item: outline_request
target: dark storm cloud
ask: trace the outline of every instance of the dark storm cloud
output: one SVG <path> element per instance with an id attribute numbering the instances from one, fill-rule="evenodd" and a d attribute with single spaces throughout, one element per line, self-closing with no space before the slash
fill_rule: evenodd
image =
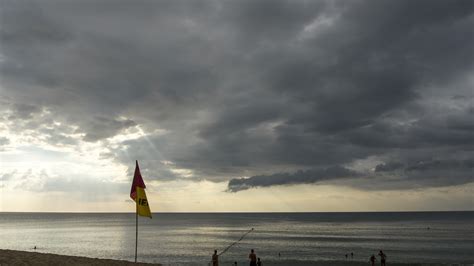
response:
<path id="1" fill-rule="evenodd" d="M 87 132 L 84 138 L 85 141 L 95 141 L 109 137 L 113 137 L 122 130 L 136 125 L 134 121 L 128 119 L 121 121 L 107 118 L 103 117 L 96 117 L 91 123 L 87 125 L 87 128 L 78 130 L 83 133 L 83 131 Z"/>
<path id="2" fill-rule="evenodd" d="M 385 163 L 377 165 L 375 169 L 375 172 L 386 172 L 400 169 L 404 166 L 402 163 L 398 162 L 387 162 L 389 163 Z"/>
<path id="3" fill-rule="evenodd" d="M 383 190 L 406 189 L 460 185 L 472 182 L 474 181 L 474 160 L 470 159 L 464 160 L 433 160 L 404 163 L 398 162 L 389 162 L 377 165 L 374 172 L 366 173 L 359 172 L 339 166 L 322 169 L 299 171 L 292 173 L 278 173 L 270 175 L 264 175 L 252 176 L 248 178 L 235 178 L 230 180 L 228 184 L 228 191 L 232 192 L 236 192 L 253 188 L 264 187 L 279 185 L 302 184 L 316 184 L 325 181 L 328 183 L 349 185 L 358 188 L 373 190 Z"/>
<path id="4" fill-rule="evenodd" d="M 192 179 L 227 180 L 243 176 L 265 176 L 248 180 L 268 184 L 313 183 L 320 177 L 346 182 L 334 175 L 314 173 L 314 180 L 301 178 L 299 174 L 274 174 L 282 172 L 311 173 L 300 169 L 329 169 L 334 165 L 348 165 L 360 159 L 375 157 L 387 163 L 376 167 L 375 172 L 398 173 L 396 162 L 406 166 L 419 161 L 462 161 L 474 156 L 472 93 L 474 20 L 472 0 L 431 1 L 177 1 L 95 1 L 2 1 L 0 11 L 0 53 L 1 97 L 7 101 L 11 121 L 24 121 L 15 126 L 20 130 L 33 129 L 52 141 L 74 146 L 77 141 L 71 134 L 81 134 L 84 141 L 103 141 L 135 126 L 142 128 L 147 136 L 110 147 L 102 155 L 130 166 L 139 158 L 147 175 L 165 179 L 183 178 L 169 169 L 188 169 L 194 173 Z M 462 167 L 446 163 L 446 169 L 461 173 L 450 178 L 440 177 L 437 185 L 469 182 Z M 407 183 L 414 183 L 432 174 L 410 174 Z M 380 184 L 390 184 L 381 176 Z"/>
<path id="5" fill-rule="evenodd" d="M 458 111 L 451 110 L 449 114 L 437 114 L 433 116 L 429 114 L 425 114 L 416 120 L 402 125 L 387 121 L 382 120 L 375 122 L 370 125 L 346 131 L 343 135 L 353 143 L 361 146 L 377 148 L 391 148 L 436 147 L 442 146 L 451 147 L 458 147 L 461 149 L 470 149 L 474 143 L 474 133 L 473 135 L 474 121 L 472 118 L 474 114 L 472 108 L 468 108 Z"/>
<path id="6" fill-rule="evenodd" d="M 444 160 L 446 161 L 435 160 L 434 161 L 430 161 L 426 162 L 423 161 L 413 165 L 409 166 L 405 169 L 408 172 L 418 172 L 435 171 L 439 171 L 445 169 L 451 170 L 460 169 L 471 169 L 471 171 L 474 167 L 474 160 L 450 161 Z"/>
<path id="7" fill-rule="evenodd" d="M 459 185 L 469 183 L 474 181 L 474 161 L 471 157 L 470 159 L 431 159 L 413 162 L 389 162 L 378 165 L 375 170 L 374 177 L 380 178 L 383 182 L 359 184 L 357 185 L 368 189 L 398 189 L 436 187 Z"/>
<path id="8" fill-rule="evenodd" d="M 41 112 L 41 109 L 37 106 L 33 105 L 23 104 L 19 103 L 21 104 L 14 104 L 12 110 L 13 108 L 13 113 L 9 118 L 10 120 L 23 119 L 31 119 L 35 113 Z"/>
<path id="9" fill-rule="evenodd" d="M 359 175 L 355 172 L 340 166 L 330 167 L 331 168 L 302 171 L 301 170 L 293 174 L 287 173 L 281 173 L 270 175 L 261 175 L 248 178 L 233 179 L 228 182 L 228 191 L 235 192 L 256 187 L 266 187 L 276 185 L 303 184 L 317 183 L 322 181 L 343 178 L 355 177 Z"/>

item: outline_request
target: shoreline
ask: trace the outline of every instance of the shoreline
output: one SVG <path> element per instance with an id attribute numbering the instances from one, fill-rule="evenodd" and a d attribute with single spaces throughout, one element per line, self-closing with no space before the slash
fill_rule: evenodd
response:
<path id="1" fill-rule="evenodd" d="M 109 259 L 103 259 L 77 256 L 61 255 L 49 253 L 44 253 L 28 251 L 20 251 L 16 250 L 0 249 L 0 266 L 15 265 L 97 265 L 128 266 L 136 265 L 149 266 L 166 266 L 162 264 L 141 262 L 135 263 L 130 261 Z M 342 260 L 336 261 L 300 261 L 288 260 L 274 261 L 270 260 L 268 261 L 264 261 L 264 265 L 269 266 L 297 265 L 302 266 L 325 266 L 329 265 L 336 266 L 341 266 L 345 265 L 352 266 L 362 266 L 371 265 L 367 262 Z M 461 266 L 474 265 L 472 264 L 467 264 L 431 263 L 424 263 L 414 262 L 410 263 L 402 262 L 387 262 L 392 266 L 443 266 L 452 265 Z M 248 265 L 246 264 L 238 264 L 241 265 Z"/>
<path id="2" fill-rule="evenodd" d="M 47 253 L 24 251 L 11 250 L 5 249 L 0 249 L 0 266 L 13 265 L 101 265 L 124 266 L 140 265 L 147 266 L 162 266 L 161 264 L 145 263 L 140 262 L 136 263 L 129 261 L 108 259 L 104 259 L 84 257 L 76 256 L 62 255 Z"/>

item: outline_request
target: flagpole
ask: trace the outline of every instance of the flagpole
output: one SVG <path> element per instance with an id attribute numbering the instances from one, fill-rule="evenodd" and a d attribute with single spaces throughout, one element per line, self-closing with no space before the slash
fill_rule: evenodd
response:
<path id="1" fill-rule="evenodd" d="M 138 238 L 138 198 L 136 201 L 136 237 L 135 254 L 135 263 L 137 263 L 137 254 Z"/>
<path id="2" fill-rule="evenodd" d="M 152 218 L 151 212 L 148 203 L 146 196 L 145 190 L 146 186 L 145 185 L 142 177 L 139 170 L 138 161 L 136 161 L 135 171 L 131 189 L 130 196 L 136 203 L 136 231 L 135 254 L 135 264 L 137 261 L 138 239 L 138 216 L 144 216 Z"/>

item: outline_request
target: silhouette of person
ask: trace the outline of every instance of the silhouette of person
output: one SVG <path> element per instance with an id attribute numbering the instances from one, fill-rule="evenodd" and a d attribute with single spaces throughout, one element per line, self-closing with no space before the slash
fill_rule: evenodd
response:
<path id="1" fill-rule="evenodd" d="M 257 258 L 257 266 L 262 266 L 262 262 L 261 262 L 260 258 Z"/>
<path id="2" fill-rule="evenodd" d="M 214 250 L 214 254 L 212 256 L 212 265 L 214 266 L 218 266 L 218 259 L 217 250 Z"/>
<path id="3" fill-rule="evenodd" d="M 345 254 L 345 258 L 347 259 L 348 258 L 348 254 Z"/>
<path id="4" fill-rule="evenodd" d="M 279 251 L 278 256 L 280 259 L 281 257 L 281 253 Z"/>
<path id="5" fill-rule="evenodd" d="M 34 250 L 38 249 L 36 248 L 38 247 L 34 246 Z"/>
<path id="6" fill-rule="evenodd" d="M 235 266 L 237 266 L 237 262 L 235 260 L 234 265 Z"/>
<path id="7" fill-rule="evenodd" d="M 370 257 L 369 261 L 371 262 L 371 266 L 375 266 L 375 264 L 376 258 L 374 254 Z"/>
<path id="8" fill-rule="evenodd" d="M 253 248 L 252 250 L 251 248 L 251 253 L 249 255 L 250 262 L 250 266 L 257 266 L 257 259 L 256 255 Z"/>
<path id="9" fill-rule="evenodd" d="M 384 254 L 382 250 L 380 250 L 378 255 L 381 257 L 381 266 L 385 266 L 386 264 L 386 256 L 387 258 L 386 254 Z"/>

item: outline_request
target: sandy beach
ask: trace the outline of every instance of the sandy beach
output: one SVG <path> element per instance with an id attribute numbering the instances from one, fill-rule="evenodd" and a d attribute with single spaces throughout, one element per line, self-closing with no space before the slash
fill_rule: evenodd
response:
<path id="1" fill-rule="evenodd" d="M 162 264 L 139 263 L 135 263 L 127 261 L 106 259 L 89 258 L 85 257 L 69 256 L 34 252 L 30 252 L 10 250 L 0 250 L 0 266 L 13 265 L 112 265 L 116 266 L 139 265 L 154 265 L 158 266 Z"/>

